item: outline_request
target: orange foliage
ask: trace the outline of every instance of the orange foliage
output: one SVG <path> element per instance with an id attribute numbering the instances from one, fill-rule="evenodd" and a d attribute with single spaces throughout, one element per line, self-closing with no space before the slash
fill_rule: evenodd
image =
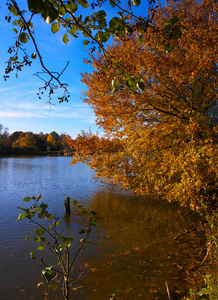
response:
<path id="1" fill-rule="evenodd" d="M 218 4 L 215 0 L 186 0 L 182 1 L 168 1 L 167 5 L 157 11 L 155 18 L 156 25 L 161 29 L 165 20 L 177 16 L 188 31 L 184 32 L 181 39 L 170 41 L 175 49 L 170 53 L 166 53 L 161 42 L 161 31 L 153 32 L 150 27 L 144 35 L 144 43 L 140 45 L 137 41 L 139 32 L 135 31 L 131 37 L 114 40 L 112 45 L 108 46 L 108 59 L 100 54 L 96 58 L 91 54 L 87 63 L 91 63 L 94 69 L 92 73 L 82 74 L 82 80 L 88 87 L 84 101 L 94 109 L 97 118 L 96 122 L 105 132 L 105 137 L 101 138 L 95 135 L 82 133 L 76 140 L 68 142 L 77 150 L 72 163 L 85 162 L 96 171 L 97 177 L 133 190 L 139 194 L 152 193 L 164 195 L 169 201 L 180 201 L 182 205 L 188 205 L 194 208 L 205 203 L 213 204 L 217 201 L 218 181 L 218 156 L 217 137 L 218 129 L 217 100 L 218 26 L 217 20 Z M 116 81 L 116 87 L 113 93 L 111 90 L 112 79 Z M 104 71 L 109 60 L 114 67 Z"/>
<path id="2" fill-rule="evenodd" d="M 47 142 L 48 146 L 53 147 L 54 147 L 56 143 L 55 138 L 51 135 L 53 134 L 49 134 L 47 137 Z"/>
<path id="3" fill-rule="evenodd" d="M 12 144 L 12 148 L 21 149 L 25 151 L 35 151 L 36 149 L 36 142 L 32 134 L 27 132 L 28 133 L 22 133 L 20 134 L 18 139 Z"/>

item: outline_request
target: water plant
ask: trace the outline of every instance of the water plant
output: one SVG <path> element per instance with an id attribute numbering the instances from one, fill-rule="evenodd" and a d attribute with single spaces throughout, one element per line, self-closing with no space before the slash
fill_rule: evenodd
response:
<path id="1" fill-rule="evenodd" d="M 75 288 L 80 280 L 85 276 L 86 272 L 83 268 L 76 271 L 75 263 L 84 249 L 88 242 L 92 226 L 98 226 L 98 220 L 97 213 L 92 210 L 88 210 L 78 203 L 78 201 L 72 201 L 74 209 L 74 215 L 82 219 L 84 228 L 79 230 L 79 233 L 84 236 L 78 242 L 78 246 L 75 251 L 70 251 L 72 247 L 71 246 L 74 239 L 73 237 L 64 236 L 64 231 L 56 229 L 59 224 L 59 219 L 55 214 L 51 214 L 48 210 L 48 204 L 40 202 L 41 196 L 26 197 L 22 200 L 25 202 L 31 202 L 31 206 L 27 208 L 17 207 L 24 212 L 19 214 L 17 221 L 27 218 L 33 224 L 37 225 L 37 229 L 32 229 L 30 235 L 26 237 L 26 241 L 31 239 L 39 245 L 37 250 L 41 251 L 47 249 L 53 253 L 56 259 L 54 264 L 51 265 L 46 263 L 42 257 L 39 262 L 34 251 L 30 251 L 30 256 L 34 263 L 43 268 L 42 273 L 44 280 L 38 284 L 39 287 L 42 283 L 46 287 L 45 294 L 49 297 L 52 290 L 56 290 L 58 287 L 57 282 L 53 284 L 54 280 L 57 276 L 61 277 L 62 286 L 61 288 L 63 299 L 68 300 L 70 296 L 70 290 Z"/>

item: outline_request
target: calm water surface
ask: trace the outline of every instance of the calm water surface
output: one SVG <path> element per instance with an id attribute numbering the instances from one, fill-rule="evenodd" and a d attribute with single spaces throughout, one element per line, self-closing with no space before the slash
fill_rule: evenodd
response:
<path id="1" fill-rule="evenodd" d="M 41 278 L 39 267 L 33 264 L 29 257 L 29 252 L 36 249 L 33 242 L 26 242 L 25 238 L 33 227 L 28 220 L 16 221 L 19 214 L 18 206 L 25 207 L 24 197 L 42 194 L 43 202 L 49 203 L 51 213 L 57 213 L 61 220 L 61 226 L 71 235 L 77 238 L 82 238 L 77 233 L 80 226 L 71 216 L 70 224 L 64 224 L 64 200 L 66 196 L 79 200 L 81 204 L 96 210 L 101 218 L 100 224 L 93 233 L 91 239 L 93 243 L 88 246 L 85 252 L 84 261 L 89 271 L 88 275 L 80 283 L 81 288 L 72 292 L 72 299 L 83 300 L 107 300 L 109 294 L 115 293 L 117 300 L 144 299 L 148 300 L 161 299 L 168 299 L 165 284 L 167 282 L 172 292 L 179 300 L 188 287 L 185 281 L 185 269 L 193 264 L 193 260 L 199 258 L 203 241 L 202 237 L 194 233 L 183 237 L 178 242 L 174 241 L 175 236 L 191 226 L 196 220 L 195 216 L 184 210 L 180 210 L 176 205 L 158 202 L 150 198 L 137 197 L 128 192 L 121 191 L 111 186 L 97 183 L 93 180 L 94 172 L 82 164 L 71 166 L 69 157 L 34 157 L 30 158 L 0 158 L 0 268 L 1 272 L 0 289 L 0 300 L 37 299 L 43 299 L 43 289 L 35 287 Z M 51 299 L 60 299 L 60 294 L 53 294 Z"/>

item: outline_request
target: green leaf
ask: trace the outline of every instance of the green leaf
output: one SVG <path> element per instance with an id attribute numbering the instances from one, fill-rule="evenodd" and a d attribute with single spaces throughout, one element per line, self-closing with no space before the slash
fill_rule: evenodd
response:
<path id="1" fill-rule="evenodd" d="M 46 239 L 47 238 L 43 237 L 37 236 L 39 237 L 34 238 L 34 241 L 37 242 L 41 242 L 42 243 L 46 241 Z"/>
<path id="2" fill-rule="evenodd" d="M 105 18 L 107 16 L 105 11 L 103 10 L 101 10 L 95 13 L 95 14 L 98 19 Z"/>
<path id="3" fill-rule="evenodd" d="M 90 37 L 90 36 L 92 33 L 90 29 L 86 28 L 85 27 L 85 31 L 82 32 L 83 36 L 86 37 Z"/>
<path id="4" fill-rule="evenodd" d="M 66 7 L 61 6 L 60 8 L 59 6 L 59 14 L 62 16 L 66 14 L 67 12 L 65 8 Z"/>
<path id="5" fill-rule="evenodd" d="M 115 7 L 116 5 L 114 2 L 117 0 L 110 1 L 112 0 L 109 0 L 109 2 L 111 6 L 111 7 Z"/>
<path id="6" fill-rule="evenodd" d="M 16 9 L 14 5 L 10 5 L 9 8 L 9 9 L 12 13 L 16 12 Z"/>
<path id="7" fill-rule="evenodd" d="M 19 23 L 18 23 L 20 27 L 24 27 L 25 23 L 23 21 L 19 20 Z"/>
<path id="8" fill-rule="evenodd" d="M 82 5 L 83 8 L 88 8 L 89 7 L 89 3 L 85 0 L 77 0 L 77 2 L 81 5 Z"/>
<path id="9" fill-rule="evenodd" d="M 188 31 L 187 27 L 183 25 L 179 25 L 178 28 L 182 29 L 186 32 L 188 32 Z"/>
<path id="10" fill-rule="evenodd" d="M 173 18 L 169 19 L 170 24 L 174 25 L 176 23 L 179 21 L 179 17 L 175 16 Z"/>
<path id="11" fill-rule="evenodd" d="M 168 53 L 172 52 L 173 48 L 173 46 L 169 43 L 168 43 L 164 46 L 164 50 L 167 54 Z"/>
<path id="12" fill-rule="evenodd" d="M 118 17 L 114 17 L 110 20 L 109 24 L 109 28 L 112 30 L 121 24 L 121 19 L 118 18 Z"/>
<path id="13" fill-rule="evenodd" d="M 46 218 L 50 221 L 53 217 L 54 219 L 54 215 L 53 214 L 49 214 L 50 215 Z"/>
<path id="14" fill-rule="evenodd" d="M 119 62 L 115 62 L 114 64 L 114 68 L 118 68 L 119 66 Z"/>
<path id="15" fill-rule="evenodd" d="M 32 53 L 31 57 L 32 59 L 36 59 L 37 56 L 36 53 Z"/>
<path id="16" fill-rule="evenodd" d="M 145 39 L 143 35 L 141 34 L 139 37 L 139 41 L 138 39 L 139 44 L 143 44 Z"/>
<path id="17" fill-rule="evenodd" d="M 41 10 L 41 15 L 46 22 L 48 23 L 52 23 L 58 16 L 59 15 L 58 10 L 57 10 L 51 5 L 49 4 L 51 3 L 44 2 L 44 6 L 42 12 Z"/>
<path id="18" fill-rule="evenodd" d="M 77 27 L 74 23 L 69 31 L 70 34 L 73 35 L 77 32 Z"/>
<path id="19" fill-rule="evenodd" d="M 139 81 L 139 83 L 138 81 L 136 85 L 140 91 L 144 91 L 145 87 L 145 84 L 143 82 Z"/>
<path id="20" fill-rule="evenodd" d="M 90 226 L 98 226 L 98 223 L 96 219 L 94 219 L 90 221 Z"/>
<path id="21" fill-rule="evenodd" d="M 43 8 L 43 1 L 41 0 L 28 0 L 28 5 L 29 11 L 35 14 L 37 14 L 41 12 Z"/>
<path id="22" fill-rule="evenodd" d="M 103 43 L 107 42 L 110 37 L 110 33 L 109 35 L 108 32 L 104 31 L 106 32 L 99 32 L 99 40 Z"/>
<path id="23" fill-rule="evenodd" d="M 32 260 L 35 259 L 36 259 L 35 253 L 36 252 L 32 251 L 30 252 L 30 256 Z"/>
<path id="24" fill-rule="evenodd" d="M 45 246 L 39 246 L 38 249 L 39 250 L 41 251 L 45 249 Z"/>
<path id="25" fill-rule="evenodd" d="M 115 35 L 118 37 L 123 37 L 125 35 L 126 31 L 123 25 L 121 25 L 117 27 L 116 30 Z"/>
<path id="26" fill-rule="evenodd" d="M 44 218 L 45 217 L 45 213 L 39 213 L 38 216 L 40 219 Z"/>
<path id="27" fill-rule="evenodd" d="M 102 71 L 106 71 L 110 68 L 109 67 L 108 65 L 104 65 L 102 68 Z"/>
<path id="28" fill-rule="evenodd" d="M 180 38 L 181 38 L 182 34 L 182 31 L 178 28 L 176 28 L 172 31 L 171 36 L 172 38 L 176 40 Z"/>
<path id="29" fill-rule="evenodd" d="M 98 21 L 100 28 L 105 28 L 107 24 L 106 19 L 105 18 L 102 18 L 98 19 Z"/>
<path id="30" fill-rule="evenodd" d="M 123 16 L 123 12 L 117 12 L 117 13 L 120 17 L 122 20 Z"/>
<path id="31" fill-rule="evenodd" d="M 52 33 L 57 33 L 55 32 L 60 31 L 60 24 L 56 22 L 54 23 L 52 23 L 51 28 Z"/>
<path id="32" fill-rule="evenodd" d="M 141 0 L 131 0 L 132 4 L 135 6 L 139 6 L 141 4 Z"/>
<path id="33" fill-rule="evenodd" d="M 23 201 L 28 202 L 33 198 L 31 197 L 25 197 L 23 200 Z"/>
<path id="34" fill-rule="evenodd" d="M 26 214 L 22 213 L 20 213 L 17 219 L 18 222 L 20 219 L 24 219 L 26 216 Z"/>
<path id="35" fill-rule="evenodd" d="M 85 41 L 84 39 L 83 44 L 84 47 L 90 43 L 90 41 L 86 40 Z"/>
<path id="36" fill-rule="evenodd" d="M 68 35 L 66 34 L 64 34 L 62 38 L 63 41 L 66 45 L 68 43 L 69 39 Z"/>
<path id="37" fill-rule="evenodd" d="M 47 287 L 53 290 L 56 290 L 57 288 L 57 284 L 52 284 L 54 285 L 50 285 Z"/>
<path id="38" fill-rule="evenodd" d="M 17 20 L 14 20 L 12 24 L 14 25 L 18 25 L 19 21 L 20 20 L 15 19 Z"/>
<path id="39" fill-rule="evenodd" d="M 27 33 L 23 32 L 19 37 L 19 40 L 23 43 L 27 43 L 28 41 L 29 35 Z"/>
<path id="40" fill-rule="evenodd" d="M 53 279 L 57 277 L 57 272 L 54 272 L 52 269 L 53 266 L 49 266 L 51 267 L 47 267 L 42 271 L 42 275 L 43 274 L 45 278 L 48 283 L 52 281 Z"/>
<path id="41" fill-rule="evenodd" d="M 13 56 L 15 57 L 10 57 L 8 58 L 12 61 L 16 61 L 18 58 L 18 56 Z"/>
<path id="42" fill-rule="evenodd" d="M 45 230 L 45 229 L 41 227 L 42 228 L 38 228 L 36 231 L 36 235 L 40 236 L 44 234 Z"/>
<path id="43" fill-rule="evenodd" d="M 68 4 L 67 7 L 71 12 L 75 12 L 76 11 L 78 7 L 77 3 L 74 3 L 72 2 Z"/>

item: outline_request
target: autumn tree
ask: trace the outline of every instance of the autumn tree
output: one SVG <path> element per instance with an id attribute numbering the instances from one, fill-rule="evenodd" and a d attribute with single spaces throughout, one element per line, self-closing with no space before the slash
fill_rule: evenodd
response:
<path id="1" fill-rule="evenodd" d="M 12 149 L 15 149 L 16 151 L 28 153 L 32 153 L 36 151 L 36 142 L 31 132 L 28 132 L 24 133 L 20 133 L 19 137 L 12 145 Z"/>
<path id="2" fill-rule="evenodd" d="M 53 134 L 49 134 L 47 137 L 47 147 L 48 145 L 47 149 L 49 150 L 54 148 L 56 143 L 55 138 L 51 135 Z"/>
<path id="3" fill-rule="evenodd" d="M 143 33 L 136 28 L 132 35 L 114 39 L 113 44 L 108 46 L 107 51 L 110 56 L 110 61 L 100 54 L 96 58 L 92 53 L 85 63 L 92 64 L 94 72 L 82 74 L 82 80 L 88 88 L 84 95 L 84 101 L 94 109 L 97 119 L 97 124 L 105 131 L 105 139 L 98 138 L 98 143 L 90 143 L 95 138 L 88 136 L 86 146 L 83 138 L 80 144 L 80 151 L 71 163 L 75 164 L 80 161 L 86 162 L 90 167 L 95 169 L 97 176 L 102 179 L 129 188 L 140 194 L 151 193 L 164 196 L 170 201 L 180 201 L 182 205 L 188 205 L 194 208 L 207 204 L 213 205 L 217 202 L 218 180 L 218 149 L 217 91 L 218 25 L 217 21 L 218 3 L 214 0 L 183 0 L 178 1 L 168 1 L 166 5 L 159 8 L 154 17 L 155 26 L 163 30 L 154 32 L 151 28 Z M 165 32 L 164 27 L 176 24 L 179 32 L 173 33 Z M 162 43 L 165 34 L 169 35 L 169 48 L 166 52 L 166 45 Z M 180 28 L 186 31 L 179 40 L 173 39 L 173 35 L 177 34 L 181 37 Z M 95 146 L 91 151 L 95 154 L 91 156 L 86 148 L 89 143 Z M 116 150 L 109 151 L 109 144 L 117 144 Z"/>

